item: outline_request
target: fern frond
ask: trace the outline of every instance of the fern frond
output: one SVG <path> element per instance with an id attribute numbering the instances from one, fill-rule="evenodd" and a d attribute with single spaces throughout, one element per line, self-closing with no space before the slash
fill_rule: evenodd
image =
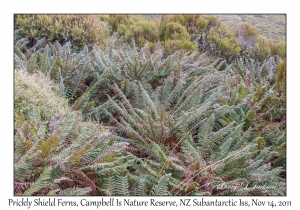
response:
<path id="1" fill-rule="evenodd" d="M 24 192 L 24 195 L 27 196 L 32 195 L 38 191 L 44 188 L 49 183 L 51 176 L 52 167 L 48 167 L 43 171 L 37 180 L 33 183 L 31 187 Z"/>
<path id="2" fill-rule="evenodd" d="M 168 184 L 170 183 L 168 183 L 171 176 L 171 174 L 167 174 L 162 176 L 161 176 L 154 188 L 152 192 L 151 191 L 151 195 L 156 196 L 168 195 Z"/>

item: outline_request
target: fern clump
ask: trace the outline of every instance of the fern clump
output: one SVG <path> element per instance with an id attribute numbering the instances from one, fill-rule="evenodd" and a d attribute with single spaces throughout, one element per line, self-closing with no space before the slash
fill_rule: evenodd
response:
<path id="1" fill-rule="evenodd" d="M 246 87 L 240 84 L 238 89 L 232 95 L 233 100 L 219 103 L 218 98 L 228 88 L 223 85 L 225 77 L 225 84 L 231 84 L 231 75 L 216 71 L 212 63 L 211 70 L 203 71 L 209 67 L 197 68 L 193 71 L 184 71 L 172 74 L 168 77 L 162 85 L 155 88 L 136 82 L 127 82 L 126 90 L 115 84 L 112 88 L 117 94 L 102 105 L 94 109 L 92 115 L 98 120 L 112 123 L 116 125 L 118 134 L 123 137 L 113 137 L 120 141 L 126 141 L 131 144 L 130 151 L 139 158 L 140 165 L 144 161 L 144 168 L 134 166 L 136 174 L 151 183 L 146 188 L 146 194 L 152 194 L 155 185 L 161 175 L 172 174 L 169 182 L 168 195 L 175 195 L 196 194 L 203 191 L 207 194 L 247 195 L 256 194 L 265 195 L 270 194 L 274 195 L 278 193 L 275 188 L 284 194 L 285 185 L 279 175 L 284 171 L 280 168 L 269 169 L 270 162 L 277 154 L 251 126 L 256 126 L 257 131 L 262 128 L 257 125 L 258 121 L 256 114 L 248 105 L 243 105 L 245 98 L 249 97 L 249 92 Z M 263 186 L 267 182 L 272 187 L 264 192 L 257 192 L 253 186 Z M 261 95 L 257 101 L 266 100 L 265 96 Z M 258 161 L 256 165 L 246 165 L 254 161 Z M 237 106 L 232 110 L 227 104 Z M 264 174 L 257 178 L 255 174 Z M 227 186 L 221 188 L 220 183 Z M 153 168 L 160 173 L 154 173 Z M 152 177 L 144 173 L 151 173 Z M 200 185 L 193 185 L 195 181 Z M 122 90 L 128 91 L 129 95 Z M 270 178 L 273 182 L 268 182 Z M 217 120 L 214 113 L 218 116 Z"/>
<path id="2" fill-rule="evenodd" d="M 172 71 L 180 71 L 180 68 L 187 68 L 192 64 L 188 63 L 195 57 L 196 53 L 191 54 L 182 60 L 183 53 L 177 52 L 170 56 L 164 59 L 164 53 L 158 44 L 153 54 L 147 46 L 138 51 L 134 41 L 130 45 L 124 44 L 121 40 L 115 39 L 104 51 L 95 45 L 91 51 L 86 45 L 81 51 L 77 53 L 72 50 L 72 46 L 70 41 L 62 46 L 57 43 L 53 45 L 49 43 L 45 46 L 40 42 L 36 43 L 36 52 L 26 51 L 23 44 L 27 40 L 21 39 L 15 43 L 15 64 L 16 68 L 21 68 L 33 73 L 37 71 L 43 72 L 46 76 L 58 83 L 62 96 L 69 99 L 70 104 L 73 106 L 75 110 L 81 110 L 85 116 L 91 111 L 91 108 L 101 104 L 107 100 L 107 95 L 113 96 L 113 91 L 107 88 L 115 83 L 119 85 L 123 84 L 126 90 L 126 81 L 134 80 L 138 80 L 144 83 L 149 83 L 153 87 L 162 84 L 164 78 L 168 77 Z M 194 61 L 196 65 L 193 69 L 200 65 L 206 64 L 208 59 L 202 55 L 199 59 Z"/>
<path id="3" fill-rule="evenodd" d="M 17 99 L 16 106 L 22 105 L 26 107 L 26 110 L 16 108 L 15 117 L 14 167 L 15 175 L 15 195 L 101 195 L 100 185 L 97 180 L 107 176 L 107 174 L 114 174 L 126 170 L 126 163 L 117 170 L 114 166 L 130 158 L 124 151 L 128 144 L 114 142 L 111 138 L 111 134 L 107 128 L 91 122 L 83 122 L 81 113 L 72 111 L 68 107 L 64 99 L 59 97 L 57 93 L 57 86 L 40 74 L 31 75 L 18 69 L 15 73 L 16 82 L 15 84 Z"/>

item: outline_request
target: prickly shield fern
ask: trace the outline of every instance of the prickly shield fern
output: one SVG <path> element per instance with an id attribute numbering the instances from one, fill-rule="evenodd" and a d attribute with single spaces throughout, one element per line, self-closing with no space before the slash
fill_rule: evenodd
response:
<path id="1" fill-rule="evenodd" d="M 284 171 L 280 168 L 271 169 L 270 157 L 272 156 L 271 147 L 258 148 L 261 140 L 259 136 L 253 139 L 250 127 L 245 133 L 243 130 L 243 124 L 238 124 L 234 122 L 215 132 L 216 122 L 213 114 L 204 125 L 200 126 L 198 134 L 194 137 L 194 141 L 191 139 L 183 145 L 186 161 L 191 164 L 189 184 L 183 185 L 187 187 L 196 179 L 200 187 L 195 189 L 191 193 L 197 194 L 197 190 L 206 192 L 212 195 L 248 195 L 285 194 L 285 184 L 279 174 Z M 264 191 L 258 191 L 254 190 L 253 186 L 263 186 L 266 182 L 271 188 Z M 259 155 L 257 155 L 256 151 L 259 151 Z"/>
<path id="2" fill-rule="evenodd" d="M 135 47 L 134 40 L 131 45 L 123 44 L 122 40 L 117 40 L 112 38 L 111 45 L 102 51 L 96 44 L 93 48 L 84 47 L 79 53 L 74 51 L 70 42 L 65 43 L 62 47 L 57 41 L 55 44 L 45 43 L 41 40 L 34 46 L 34 50 L 26 50 L 24 46 L 26 42 L 26 38 L 17 41 L 15 45 L 15 67 L 25 69 L 31 73 L 39 71 L 43 72 L 49 78 L 59 84 L 61 91 L 61 96 L 68 98 L 70 103 L 73 105 L 75 110 L 81 110 L 85 116 L 89 112 L 91 108 L 101 104 L 107 100 L 107 95 L 113 96 L 114 92 L 107 89 L 115 83 L 120 86 L 124 86 L 126 94 L 126 81 L 130 81 L 134 80 L 139 81 L 143 84 L 149 84 L 154 88 L 163 84 L 164 80 L 173 72 L 177 77 L 186 77 L 195 72 L 207 71 L 206 64 L 207 60 L 204 55 L 198 56 L 197 53 L 189 53 L 185 54 L 177 52 L 167 58 L 163 58 L 163 51 L 158 47 L 152 54 L 146 46 L 139 51 Z"/>
<path id="3" fill-rule="evenodd" d="M 98 195 L 102 194 L 97 180 L 102 179 L 109 174 L 118 174 L 126 170 L 126 164 L 129 164 L 130 157 L 123 152 L 128 143 L 120 142 L 122 143 L 114 142 L 111 138 L 111 133 L 105 128 L 97 124 L 90 122 L 82 122 L 80 113 L 69 110 L 65 104 L 55 104 L 63 107 L 51 110 L 52 101 L 64 101 L 58 95 L 51 91 L 51 84 L 54 89 L 58 87 L 42 76 L 34 74 L 30 76 L 27 72 L 22 72 L 17 71 L 15 75 L 16 79 L 16 95 L 18 99 L 16 103 L 17 108 L 22 104 L 22 109 L 16 109 L 15 118 L 14 164 L 15 192 L 16 195 L 85 195 Z M 38 79 L 43 80 L 42 84 L 38 83 L 29 83 L 27 82 Z M 114 166 L 123 165 L 118 169 Z M 52 110 L 53 116 L 49 116 Z M 49 84 L 49 88 L 45 87 Z"/>
<path id="4" fill-rule="evenodd" d="M 261 194 L 259 195 L 284 193 L 285 185 L 279 174 L 283 171 L 279 168 L 270 170 L 269 161 L 272 153 L 268 147 L 261 147 L 261 138 L 252 133 L 252 128 L 244 125 L 243 119 L 233 117 L 227 124 L 220 124 L 221 114 L 217 114 L 217 120 L 213 113 L 220 113 L 224 108 L 218 101 L 218 96 L 223 88 L 221 84 L 225 75 L 221 73 L 215 75 L 207 74 L 197 78 L 193 81 L 174 80 L 174 76 L 170 75 L 166 80 L 163 86 L 159 86 L 154 90 L 148 86 L 144 87 L 140 83 L 128 82 L 127 87 L 132 94 L 128 98 L 116 84 L 113 88 L 117 95 L 93 110 L 93 114 L 96 119 L 110 122 L 117 125 L 117 131 L 122 137 L 115 136 L 114 139 L 121 141 L 126 141 L 130 143 L 128 150 L 137 157 L 138 165 L 133 165 L 135 173 L 130 178 L 136 194 L 143 192 L 147 195 L 152 195 L 159 180 L 167 174 L 171 173 L 166 194 L 171 195 L 196 195 L 202 192 L 211 195 L 219 194 L 240 195 Z M 257 192 L 251 188 L 255 185 L 263 186 L 270 178 L 274 181 L 269 183 L 273 190 L 262 192 Z M 246 168 L 253 160 L 257 161 L 256 165 Z M 258 179 L 255 174 L 262 174 Z M 265 152 L 257 156 L 257 152 Z M 247 119 L 247 115 L 243 118 Z"/>
<path id="5" fill-rule="evenodd" d="M 220 117 L 219 121 L 222 125 L 226 125 L 233 121 L 243 123 L 244 131 L 251 127 L 252 129 L 251 136 L 260 136 L 260 145 L 263 145 L 267 147 L 272 146 L 271 150 L 273 154 L 271 158 L 272 162 L 278 166 L 282 166 L 285 170 L 285 139 L 286 119 L 285 121 L 286 111 L 285 103 L 281 95 L 276 90 L 276 84 L 272 85 L 275 80 L 275 76 L 273 73 L 273 77 L 262 75 L 261 74 L 262 80 L 257 80 L 259 74 L 252 74 L 260 71 L 248 71 L 249 65 L 247 64 L 238 68 L 246 70 L 243 74 L 233 75 L 230 80 L 226 83 L 227 91 L 223 91 L 219 97 L 219 101 L 222 106 L 216 114 Z M 272 72 L 276 66 L 275 58 L 270 58 L 269 60 L 264 62 L 263 66 L 270 66 L 272 63 Z M 253 66 L 258 64 L 251 60 Z M 282 164 L 278 165 L 280 161 Z M 270 69 L 271 67 L 266 68 Z"/>
<path id="6" fill-rule="evenodd" d="M 276 82 L 276 68 L 277 64 L 281 63 L 282 59 L 278 56 L 273 56 L 260 62 L 256 60 L 252 59 L 245 59 L 247 58 L 241 59 L 237 59 L 236 64 L 232 66 L 232 70 L 239 74 L 246 80 L 252 79 L 248 77 L 252 77 L 254 84 L 257 83 L 262 84 L 267 81 L 272 85 Z"/>

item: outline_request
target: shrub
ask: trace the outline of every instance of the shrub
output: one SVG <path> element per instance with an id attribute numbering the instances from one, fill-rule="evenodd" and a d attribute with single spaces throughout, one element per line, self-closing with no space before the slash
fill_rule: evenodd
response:
<path id="1" fill-rule="evenodd" d="M 131 42 L 131 39 L 134 39 L 136 44 L 139 48 L 143 47 L 146 43 L 151 46 L 153 46 L 156 41 L 157 43 L 158 39 L 158 21 L 154 20 L 150 20 L 144 17 L 140 17 L 129 15 L 98 15 L 101 21 L 104 21 L 108 23 L 112 29 L 111 32 L 117 32 L 118 36 L 120 37 L 124 37 L 125 41 L 129 43 Z"/>
<path id="2" fill-rule="evenodd" d="M 277 55 L 283 59 L 286 58 L 286 43 L 284 39 L 283 41 L 282 41 L 278 43 L 274 43 L 271 47 L 272 55 Z"/>
<path id="3" fill-rule="evenodd" d="M 138 47 L 142 47 L 147 43 L 153 43 L 157 41 L 158 41 L 158 23 L 155 21 L 145 19 L 141 18 L 138 18 L 134 17 L 136 18 L 131 18 L 128 27 L 124 24 L 119 25 L 118 32 L 120 36 L 124 36 L 125 40 L 129 43 L 133 37 Z"/>
<path id="4" fill-rule="evenodd" d="M 256 38 L 259 34 L 259 30 L 258 29 L 254 27 L 249 24 L 245 23 L 244 23 L 242 24 L 241 25 L 239 31 L 239 35 L 243 36 L 246 40 L 247 39 L 250 37 Z"/>
<path id="5" fill-rule="evenodd" d="M 286 62 L 285 58 L 282 62 L 277 65 L 276 70 L 276 90 L 281 93 L 283 98 L 285 102 L 286 100 Z"/>
<path id="6" fill-rule="evenodd" d="M 224 58 L 234 57 L 238 56 L 240 51 L 239 41 L 238 40 L 234 33 L 231 32 L 227 26 L 219 24 L 218 24 L 211 28 L 210 28 L 208 33 L 207 34 L 207 40 L 209 44 L 208 44 L 210 48 L 210 52 L 215 53 L 217 52 L 219 56 L 226 57 Z M 220 50 L 220 52 L 217 51 Z"/>
<path id="7" fill-rule="evenodd" d="M 240 27 L 237 32 L 238 36 L 238 39 L 240 43 L 241 53 L 240 53 L 242 57 L 248 57 L 252 54 L 253 48 L 255 45 L 256 40 L 258 36 L 259 32 L 256 28 L 248 24 L 243 23 Z"/>
<path id="8" fill-rule="evenodd" d="M 205 31 L 206 30 L 208 25 L 210 21 L 206 18 L 199 18 L 197 21 L 197 27 L 199 27 L 201 31 Z"/>
<path id="9" fill-rule="evenodd" d="M 178 21 L 183 23 L 184 26 L 186 26 L 187 30 L 190 35 L 190 39 L 192 43 L 197 43 L 199 48 L 200 52 L 205 52 L 209 51 L 211 55 L 224 57 L 228 60 L 232 60 L 235 57 L 239 55 L 240 49 L 238 40 L 236 35 L 224 24 L 220 20 L 214 16 L 205 16 L 195 15 L 193 16 L 187 16 L 186 21 Z"/>
<path id="10" fill-rule="evenodd" d="M 170 39 L 177 40 L 190 40 L 190 36 L 188 33 L 186 28 L 180 24 L 179 23 L 171 22 L 167 24 L 166 25 L 161 34 L 160 33 L 160 38 L 162 41 Z"/>
<path id="11" fill-rule="evenodd" d="M 271 55 L 271 44 L 272 44 L 270 40 L 263 36 L 258 36 L 260 37 L 257 37 L 255 45 L 253 49 L 253 57 L 256 59 L 263 60 L 269 58 Z"/>
<path id="12" fill-rule="evenodd" d="M 118 29 L 121 24 L 126 25 L 129 23 L 129 15 L 113 14 L 109 14 L 111 15 L 98 15 L 98 18 L 102 21 L 106 22 L 111 25 L 113 33 L 114 31 L 115 33 Z"/>
<path id="13" fill-rule="evenodd" d="M 163 45 L 167 54 L 171 54 L 180 49 L 195 51 L 197 50 L 197 46 L 190 41 L 190 36 L 186 28 L 178 23 L 174 22 L 169 22 L 171 23 L 167 23 L 165 27 L 161 33 L 160 36 L 161 41 L 163 41 Z"/>
<path id="14" fill-rule="evenodd" d="M 240 43 L 241 41 L 242 55 L 247 55 L 247 57 L 253 57 L 258 60 L 263 61 L 264 59 L 268 59 L 271 56 L 277 55 L 282 58 L 285 58 L 286 51 L 285 46 L 285 41 L 282 41 L 278 43 L 274 43 L 274 41 L 265 37 L 261 35 L 259 35 L 259 30 L 252 26 L 248 24 L 242 24 L 239 30 L 238 31 L 239 39 Z"/>
<path id="15" fill-rule="evenodd" d="M 213 16 L 201 16 L 197 19 L 196 26 L 200 31 L 201 32 L 208 32 L 210 28 L 217 27 L 219 27 L 223 25 L 223 24 L 217 17 Z"/>
<path id="16" fill-rule="evenodd" d="M 23 36 L 28 36 L 30 39 L 30 45 L 32 46 L 40 39 L 44 37 L 51 43 L 57 41 L 61 43 L 65 43 L 69 41 L 74 45 L 78 47 L 82 47 L 84 45 L 92 45 L 96 43 L 101 47 L 104 47 L 109 41 L 109 34 L 108 30 L 105 26 L 100 23 L 99 18 L 93 15 L 15 15 L 15 28 L 21 28 Z"/>
<path id="17" fill-rule="evenodd" d="M 184 14 L 182 15 L 162 15 L 160 24 L 159 29 L 159 31 L 160 35 L 163 31 L 166 25 L 171 22 L 177 23 L 181 25 L 186 27 L 188 31 L 191 28 L 195 27 L 197 19 L 199 18 L 199 15 L 189 14 Z"/>
<path id="18" fill-rule="evenodd" d="M 164 49 L 166 54 L 171 54 L 179 50 L 193 51 L 197 51 L 197 46 L 191 42 L 187 40 L 173 40 L 169 39 L 163 42 Z"/>

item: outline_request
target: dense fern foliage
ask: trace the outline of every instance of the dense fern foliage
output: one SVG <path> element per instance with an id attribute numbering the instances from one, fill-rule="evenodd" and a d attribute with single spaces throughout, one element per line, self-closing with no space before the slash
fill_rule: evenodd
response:
<path id="1" fill-rule="evenodd" d="M 15 140 L 14 154 L 15 168 L 15 195 L 167 195 L 286 195 L 286 129 L 285 60 L 276 55 L 264 60 L 241 56 L 237 59 L 214 59 L 206 54 L 198 54 L 196 45 L 191 44 L 193 29 L 203 30 L 207 39 L 231 56 L 235 51 L 229 47 L 238 48 L 227 29 L 214 17 L 184 16 L 165 16 L 160 26 L 155 22 L 137 18 L 129 20 L 127 15 L 119 16 L 108 16 L 102 15 L 98 17 L 111 25 L 107 30 L 118 31 L 119 35 L 112 35 L 108 46 L 102 49 L 96 44 L 74 49 L 72 40 L 63 44 L 57 42 L 51 43 L 44 38 L 36 42 L 32 48 L 27 48 L 30 38 L 23 36 L 20 30 L 15 31 Z M 244 25 L 243 36 L 248 37 L 257 35 L 256 31 Z M 177 44 L 169 48 L 175 40 L 190 43 L 185 46 Z M 217 38 L 222 32 L 224 39 Z M 203 47 L 202 52 L 210 51 Z M 155 42 L 159 38 L 164 42 Z M 215 51 L 215 55 L 223 56 Z"/>
<path id="2" fill-rule="evenodd" d="M 108 128 L 98 124 L 90 122 L 83 122 L 81 113 L 70 110 L 67 105 L 66 100 L 58 96 L 56 92 L 59 88 L 41 74 L 29 75 L 26 71 L 20 70 L 15 71 L 15 88 L 16 109 L 15 112 L 15 152 L 14 156 L 15 164 L 15 195 L 98 195 L 102 193 L 101 188 L 101 180 L 115 173 L 112 171 L 123 173 L 129 163 L 126 161 L 132 158 L 123 151 L 129 143 L 121 143 L 114 141 L 111 137 L 111 133 Z M 118 168 L 114 166 L 121 164 Z"/>

